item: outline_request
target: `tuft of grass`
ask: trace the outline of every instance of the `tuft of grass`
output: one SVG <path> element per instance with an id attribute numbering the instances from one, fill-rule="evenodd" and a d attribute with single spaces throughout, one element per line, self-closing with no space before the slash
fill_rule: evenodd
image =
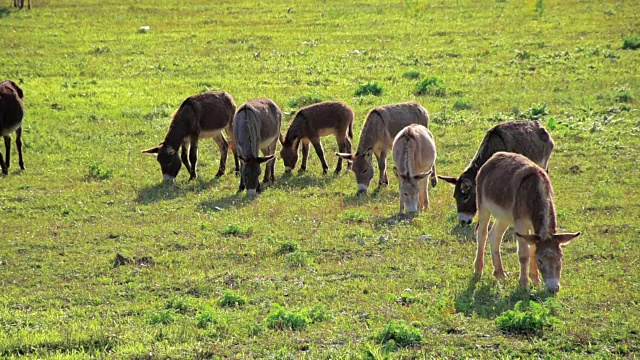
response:
<path id="1" fill-rule="evenodd" d="M 380 84 L 373 82 L 375 83 L 369 83 L 362 85 L 359 86 L 354 93 L 354 96 L 369 96 L 367 95 L 381 96 L 383 93 L 383 87 L 379 85 Z"/>
<path id="2" fill-rule="evenodd" d="M 168 300 L 165 306 L 165 309 L 170 310 L 174 310 L 179 313 L 184 314 L 189 311 L 190 308 L 188 303 L 187 300 L 179 298 L 175 298 L 177 299 L 172 299 Z"/>
<path id="3" fill-rule="evenodd" d="M 385 326 L 375 337 L 376 342 L 383 345 L 391 350 L 397 347 L 405 347 L 420 344 L 423 342 L 423 337 L 421 331 L 403 321 L 397 322 L 392 321 Z"/>
<path id="4" fill-rule="evenodd" d="M 623 87 L 618 89 L 615 96 L 615 100 L 620 103 L 629 103 L 633 101 L 633 97 L 631 93 L 627 88 Z"/>
<path id="5" fill-rule="evenodd" d="M 323 101 L 322 97 L 318 94 L 314 92 L 314 93 L 305 94 L 295 98 L 290 99 L 288 102 L 288 106 L 291 108 L 301 108 L 312 104 L 319 103 Z"/>
<path id="6" fill-rule="evenodd" d="M 252 233 L 254 229 L 250 226 L 242 226 L 235 224 L 229 224 L 221 230 L 220 229 L 220 234 L 224 236 L 249 237 Z"/>
<path id="7" fill-rule="evenodd" d="M 640 48 L 640 35 L 632 37 L 625 37 L 621 40 L 623 40 L 622 49 L 629 50 L 635 50 Z"/>
<path id="8" fill-rule="evenodd" d="M 238 307 L 247 304 L 247 298 L 237 294 L 230 290 L 224 290 L 222 296 L 218 300 L 218 305 L 221 307 Z"/>
<path id="9" fill-rule="evenodd" d="M 309 266 L 313 263 L 313 259 L 310 255 L 305 252 L 301 251 L 294 251 L 296 252 L 289 253 L 285 255 L 285 262 L 289 268 L 300 268 Z"/>
<path id="10" fill-rule="evenodd" d="M 198 328 L 202 329 L 206 328 L 211 324 L 215 324 L 217 320 L 217 318 L 216 314 L 212 311 L 208 309 L 201 313 L 196 316 L 197 326 Z"/>
<path id="11" fill-rule="evenodd" d="M 266 323 L 268 328 L 279 330 L 299 330 L 305 328 L 312 320 L 305 311 L 300 311 L 298 312 L 286 310 L 282 305 L 276 303 L 272 307 L 271 313 L 266 317 Z"/>
<path id="12" fill-rule="evenodd" d="M 548 115 L 547 104 L 544 102 L 537 104 L 533 104 L 529 110 L 529 119 L 534 120 L 538 120 L 542 118 L 543 116 Z"/>
<path id="13" fill-rule="evenodd" d="M 88 164 L 88 172 L 87 179 L 96 180 L 107 180 L 113 177 L 113 169 L 109 168 L 105 168 L 99 161 L 93 161 Z"/>
<path id="14" fill-rule="evenodd" d="M 344 221 L 350 222 L 361 223 L 367 220 L 368 216 L 367 215 L 364 211 L 358 210 L 345 210 L 343 214 L 341 216 L 341 220 Z"/>
<path id="15" fill-rule="evenodd" d="M 472 104 L 469 100 L 462 99 L 458 99 L 454 102 L 453 107 L 453 109 L 456 110 L 469 110 L 473 109 L 473 105 Z"/>
<path id="16" fill-rule="evenodd" d="M 328 319 L 329 315 L 326 309 L 321 305 L 316 305 L 315 307 L 311 308 L 308 312 L 309 317 L 313 323 L 315 323 L 323 321 Z"/>
<path id="17" fill-rule="evenodd" d="M 506 333 L 526 335 L 541 335 L 546 328 L 549 328 L 560 322 L 556 317 L 552 316 L 550 309 L 534 301 L 526 300 L 528 301 L 518 301 L 515 305 L 514 310 L 508 310 L 498 317 L 495 321 L 496 326 L 502 331 Z"/>
<path id="18" fill-rule="evenodd" d="M 419 72 L 414 70 L 409 70 L 411 71 L 407 71 L 402 74 L 402 77 L 408 79 L 415 80 L 421 77 L 423 75 Z"/>
<path id="19" fill-rule="evenodd" d="M 278 253 L 282 255 L 291 253 L 295 252 L 298 248 L 299 246 L 297 242 L 293 241 L 286 241 L 281 243 L 280 243 L 278 251 Z"/>
<path id="20" fill-rule="evenodd" d="M 150 324 L 164 324 L 164 325 L 173 323 L 176 318 L 176 314 L 175 310 L 171 309 L 164 309 L 166 310 L 161 310 L 150 314 L 149 319 Z"/>
<path id="21" fill-rule="evenodd" d="M 429 76 L 418 82 L 416 85 L 414 92 L 415 95 L 429 95 L 433 96 L 442 97 L 446 96 L 446 90 L 443 85 L 442 81 L 435 77 Z"/>

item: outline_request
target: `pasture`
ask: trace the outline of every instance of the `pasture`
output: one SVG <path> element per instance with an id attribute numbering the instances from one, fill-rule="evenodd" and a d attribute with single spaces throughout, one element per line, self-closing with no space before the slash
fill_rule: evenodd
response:
<path id="1" fill-rule="evenodd" d="M 640 50 L 631 49 L 640 36 L 640 1 L 480 1 L 458 0 L 352 1 L 157 1 L 34 0 L 31 10 L 15 10 L 9 0 L 0 3 L 0 80 L 14 79 L 25 92 L 26 114 L 23 125 L 25 171 L 19 171 L 14 144 L 9 175 L 0 178 L 0 358 L 82 359 L 91 357 L 133 359 L 196 358 L 494 358 L 636 358 L 640 351 L 640 128 Z M 452 187 L 443 181 L 430 190 L 430 208 L 412 219 L 398 216 L 398 180 L 389 171 L 390 186 L 357 198 L 353 173 L 323 176 L 319 160 L 312 150 L 306 174 L 285 177 L 281 159 L 276 160 L 276 183 L 255 199 L 236 192 L 238 184 L 230 157 L 224 177 L 214 178 L 220 156 L 213 140 L 200 142 L 198 179 L 190 182 L 183 166 L 174 184 L 164 184 L 156 158 L 140 152 L 163 141 L 172 113 L 187 96 L 207 90 L 223 90 L 232 94 L 238 106 L 250 98 L 269 97 L 279 105 L 287 122 L 301 106 L 319 99 L 344 101 L 355 109 L 354 149 L 367 111 L 380 104 L 416 100 L 429 110 L 438 156 L 438 174 L 458 176 L 470 161 L 487 129 L 507 119 L 540 119 L 557 143 L 549 165 L 561 231 L 582 231 L 582 236 L 565 248 L 562 291 L 549 299 L 540 287 L 519 291 L 515 234 L 508 229 L 502 249 L 508 281 L 493 279 L 489 253 L 483 278 L 472 279 L 475 242 L 473 227 L 458 226 Z M 497 326 L 518 301 L 530 299 L 558 320 L 541 331 L 509 332 Z M 330 170 L 337 163 L 335 138 L 322 138 Z"/>

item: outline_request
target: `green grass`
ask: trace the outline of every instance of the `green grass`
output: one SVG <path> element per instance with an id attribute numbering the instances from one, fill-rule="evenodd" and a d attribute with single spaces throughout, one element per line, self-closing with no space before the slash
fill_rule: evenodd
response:
<path id="1" fill-rule="evenodd" d="M 544 306 L 533 301 L 520 301 L 515 304 L 514 309 L 505 312 L 496 318 L 496 326 L 501 330 L 508 333 L 527 335 L 542 335 L 544 330 L 550 328 L 555 324 L 561 322 L 551 314 L 551 309 Z"/>
<path id="2" fill-rule="evenodd" d="M 496 1 L 286 2 L 275 0 L 261 7 L 250 1 L 132 1 L 35 1 L 31 11 L 0 7 L 0 76 L 17 81 L 24 90 L 26 105 L 23 136 L 26 171 L 20 171 L 14 144 L 8 176 L 0 178 L 0 358 L 309 358 L 589 358 L 632 358 L 640 352 L 640 242 L 640 176 L 637 163 L 640 146 L 638 51 L 624 49 L 622 37 L 633 37 L 638 28 L 639 2 Z M 429 191 L 430 209 L 413 218 L 398 217 L 397 179 L 390 175 L 390 186 L 358 198 L 352 173 L 323 177 L 317 156 L 311 151 L 307 173 L 285 177 L 281 160 L 276 162 L 276 183 L 254 199 L 238 193 L 231 158 L 225 176 L 215 179 L 219 158 L 217 147 L 209 138 L 199 142 L 199 178 L 191 183 L 183 167 L 174 184 L 163 184 L 156 158 L 139 152 L 163 141 L 173 112 L 188 95 L 210 90 L 227 90 L 239 105 L 251 98 L 270 97 L 284 110 L 283 132 L 296 109 L 318 101 L 344 101 L 355 109 L 355 149 L 367 111 L 378 105 L 416 100 L 428 109 L 438 154 L 437 169 L 440 175 L 458 175 L 470 161 L 487 129 L 502 121 L 537 118 L 550 129 L 556 145 L 549 169 L 555 192 L 559 226 L 562 231 L 582 231 L 581 237 L 565 248 L 562 289 L 554 300 L 556 323 L 535 337 L 502 331 L 495 321 L 522 301 L 544 302 L 542 287 L 518 291 L 519 262 L 512 229 L 506 233 L 502 251 L 508 281 L 494 280 L 489 256 L 483 278 L 472 278 L 475 247 L 472 228 L 458 226 L 451 186 L 443 182 Z M 390 324 L 410 325 L 423 340 L 393 351 L 374 338 Z M 305 320 L 306 327 L 268 326 L 275 303 Z M 375 82 L 385 89 L 379 96 L 353 96 L 358 86 Z M 337 147 L 332 137 L 322 138 L 328 164 L 335 167 Z M 247 299 L 243 306 L 218 306 L 226 290 Z M 453 110 L 457 98 L 473 108 Z M 116 253 L 131 260 L 114 267 Z"/>

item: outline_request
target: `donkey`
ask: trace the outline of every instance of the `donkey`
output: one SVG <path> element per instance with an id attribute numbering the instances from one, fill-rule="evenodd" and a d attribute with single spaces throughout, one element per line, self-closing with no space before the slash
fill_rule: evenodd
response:
<path id="1" fill-rule="evenodd" d="M 24 0 L 14 0 L 14 7 L 21 9 L 24 7 Z M 31 9 L 31 1 L 29 0 L 27 2 L 27 8 L 30 9 Z"/>
<path id="2" fill-rule="evenodd" d="M 525 156 L 548 171 L 548 162 L 554 147 L 554 143 L 548 131 L 538 121 L 513 121 L 499 124 L 488 130 L 482 141 L 478 150 L 471 162 L 459 177 L 437 176 L 441 179 L 455 185 L 453 197 L 456 199 L 459 222 L 463 225 L 471 224 L 476 212 L 476 175 L 484 163 L 495 153 L 499 151 L 506 151 L 521 154 Z"/>
<path id="3" fill-rule="evenodd" d="M 535 284 L 539 283 L 538 269 L 542 274 L 547 291 L 554 293 L 559 292 L 563 252 L 561 246 L 567 245 L 581 233 L 557 233 L 556 216 L 551 183 L 547 172 L 523 155 L 507 152 L 496 152 L 480 169 L 477 176 L 477 195 L 478 213 L 477 250 L 475 262 L 475 272 L 478 276 L 482 274 L 484 263 L 483 256 L 487 238 L 488 223 L 491 215 L 495 216 L 495 222 L 489 234 L 491 252 L 494 268 L 494 276 L 501 279 L 506 278 L 500 254 L 500 246 L 504 233 L 509 226 L 514 226 L 518 237 L 518 251 L 520 263 L 520 285 L 524 288 L 528 288 L 527 266 L 529 270 L 529 276 Z M 531 257 L 535 257 L 535 261 L 529 261 Z"/>
<path id="4" fill-rule="evenodd" d="M 160 164 L 164 181 L 174 181 L 182 165 L 176 151 L 181 147 L 181 159 L 190 175 L 190 180 L 197 179 L 196 167 L 198 155 L 198 143 L 201 138 L 213 138 L 220 150 L 221 155 L 219 169 L 215 176 L 219 177 L 225 174 L 228 150 L 230 146 L 234 156 L 236 175 L 239 171 L 239 165 L 233 137 L 232 121 L 236 108 L 235 103 L 231 95 L 225 92 L 215 91 L 191 96 L 184 100 L 176 112 L 172 115 L 173 119 L 164 141 L 155 147 L 141 151 L 145 153 L 158 154 L 157 159 Z M 223 129 L 230 138 L 229 145 L 222 134 Z"/>
<path id="5" fill-rule="evenodd" d="M 302 161 L 300 172 L 306 171 L 309 148 L 309 143 L 313 144 L 315 151 L 322 164 L 323 174 L 327 174 L 329 167 L 326 161 L 320 137 L 331 135 L 335 135 L 339 149 L 343 152 L 351 152 L 353 133 L 354 112 L 349 106 L 342 102 L 323 102 L 308 106 L 299 110 L 291 121 L 285 137 L 280 139 L 282 146 L 280 155 L 283 160 L 286 173 L 290 173 L 297 163 L 299 143 L 302 143 Z M 339 159 L 335 171 L 337 175 L 342 169 L 342 159 Z M 347 170 L 351 169 L 351 164 L 347 163 Z"/>
<path id="6" fill-rule="evenodd" d="M 392 152 L 395 165 L 393 169 L 395 174 L 400 180 L 399 188 L 400 198 L 400 208 L 399 213 L 402 214 L 405 208 L 410 213 L 416 213 L 422 208 L 428 208 L 429 204 L 428 191 L 428 181 L 425 180 L 430 174 L 435 173 L 436 148 L 432 133 L 424 126 L 413 124 L 406 127 L 396 135 L 393 144 Z"/>
<path id="7" fill-rule="evenodd" d="M 237 145 L 238 156 L 241 161 L 240 182 L 238 192 L 244 191 L 245 187 L 250 195 L 255 195 L 262 190 L 259 183 L 259 178 L 261 171 L 260 164 L 267 161 L 263 183 L 271 183 L 275 181 L 274 169 L 275 165 L 275 153 L 281 127 L 282 112 L 271 99 L 261 98 L 249 101 L 241 106 L 235 116 L 233 124 L 233 130 Z M 258 151 L 262 152 L 264 156 L 260 158 Z"/>
<path id="8" fill-rule="evenodd" d="M 22 89 L 14 82 L 10 80 L 0 82 L 0 134 L 4 139 L 6 154 L 6 161 L 2 157 L 0 152 L 0 167 L 3 174 L 8 176 L 8 170 L 10 166 L 10 157 L 11 141 L 10 134 L 16 132 L 16 140 L 15 140 L 19 158 L 19 165 L 22 170 L 25 170 L 22 151 L 22 122 L 24 114 L 24 95 Z"/>
<path id="9" fill-rule="evenodd" d="M 430 119 L 427 110 L 416 102 L 404 102 L 406 103 L 391 104 L 378 107 L 370 111 L 363 126 L 357 151 L 355 155 L 350 153 L 335 153 L 339 157 L 353 162 L 353 169 L 358 186 L 357 194 L 366 194 L 369 185 L 373 177 L 372 152 L 376 157 L 380 174 L 379 186 L 388 186 L 388 179 L 386 171 L 386 164 L 387 154 L 392 148 L 394 138 L 405 127 L 412 124 L 419 124 L 428 128 Z M 431 179 L 432 186 L 437 186 L 437 179 L 434 174 Z"/>

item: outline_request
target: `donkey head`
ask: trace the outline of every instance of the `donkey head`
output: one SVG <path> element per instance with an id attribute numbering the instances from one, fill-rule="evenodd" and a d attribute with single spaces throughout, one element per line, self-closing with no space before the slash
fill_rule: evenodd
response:
<path id="1" fill-rule="evenodd" d="M 476 199 L 476 189 L 475 178 L 464 174 L 459 177 L 442 176 L 438 175 L 439 178 L 455 186 L 453 195 L 456 201 L 459 221 L 463 225 L 471 224 L 477 210 Z"/>
<path id="2" fill-rule="evenodd" d="M 422 205 L 420 201 L 420 187 L 425 185 L 421 185 L 421 181 L 431 174 L 431 170 L 427 172 L 410 176 L 410 174 L 401 174 L 394 165 L 394 174 L 400 179 L 400 186 L 399 190 L 400 194 L 400 201 L 405 207 L 408 213 L 417 213 Z"/>
<path id="3" fill-rule="evenodd" d="M 164 182 L 165 181 L 174 181 L 181 167 L 181 161 L 177 153 L 177 150 L 170 146 L 166 146 L 162 143 L 155 147 L 144 150 L 142 150 L 142 153 L 157 154 L 157 160 L 160 164 Z"/>
<path id="4" fill-rule="evenodd" d="M 240 175 L 245 187 L 250 195 L 256 195 L 259 187 L 259 177 L 261 173 L 261 164 L 267 161 L 274 159 L 276 155 L 267 155 L 269 156 L 253 158 L 240 156 L 238 157 L 241 162 L 241 168 Z"/>
<path id="5" fill-rule="evenodd" d="M 354 155 L 349 153 L 336 153 L 336 155 L 342 158 L 353 162 L 352 167 L 358 186 L 357 195 L 366 194 L 366 193 L 374 174 L 374 170 L 372 164 L 372 150 L 370 149 L 362 153 L 358 152 Z"/>

